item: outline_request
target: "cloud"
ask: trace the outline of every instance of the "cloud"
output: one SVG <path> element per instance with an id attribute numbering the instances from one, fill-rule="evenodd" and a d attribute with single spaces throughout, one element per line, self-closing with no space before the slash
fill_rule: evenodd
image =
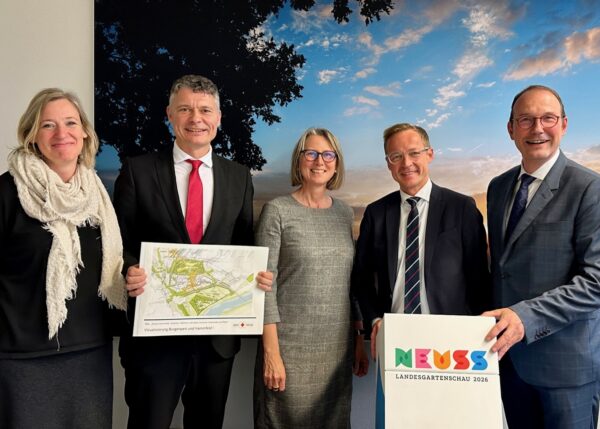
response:
<path id="1" fill-rule="evenodd" d="M 562 69 L 567 66 L 567 64 L 562 57 L 561 53 L 556 49 L 548 49 L 535 56 L 523 59 L 521 62 L 509 69 L 507 73 L 503 76 L 505 80 L 518 80 L 525 79 L 536 76 L 545 76 Z"/>
<path id="2" fill-rule="evenodd" d="M 324 19 L 317 10 L 301 11 L 303 10 L 292 10 L 291 14 L 292 18 L 291 29 L 298 33 L 302 33 L 309 34 L 315 31 L 323 29 L 322 28 L 325 20 Z"/>
<path id="3" fill-rule="evenodd" d="M 453 74 L 457 76 L 462 81 L 466 81 L 471 79 L 481 71 L 481 70 L 486 68 L 493 64 L 493 61 L 484 53 L 480 51 L 472 51 L 464 54 L 458 61 L 453 70 Z"/>
<path id="4" fill-rule="evenodd" d="M 463 148 L 452 147 L 448 147 L 447 150 L 450 152 L 463 152 Z"/>
<path id="5" fill-rule="evenodd" d="M 431 117 L 436 115 L 438 111 L 437 109 L 426 109 L 426 112 L 427 116 Z"/>
<path id="6" fill-rule="evenodd" d="M 594 61 L 600 59 L 600 27 L 596 27 L 582 33 L 573 33 L 565 39 L 566 58 L 568 62 L 575 64 L 579 63 L 584 59 Z"/>
<path id="7" fill-rule="evenodd" d="M 396 51 L 414 44 L 420 42 L 423 36 L 432 31 L 433 27 L 432 25 L 427 25 L 418 29 L 406 29 L 400 34 L 396 36 L 387 38 L 384 42 L 385 47 L 384 52 Z"/>
<path id="8" fill-rule="evenodd" d="M 530 78 L 536 76 L 542 76 L 570 69 L 573 65 L 578 64 L 584 60 L 591 61 L 600 61 L 600 27 L 595 27 L 583 32 L 575 32 L 557 41 L 553 44 L 548 46 L 538 53 L 524 58 L 508 69 L 504 76 L 504 80 L 518 80 Z"/>
<path id="9" fill-rule="evenodd" d="M 343 116 L 347 117 L 362 114 L 366 114 L 371 112 L 373 109 L 369 106 L 354 106 L 347 109 L 343 112 Z"/>
<path id="10" fill-rule="evenodd" d="M 362 96 L 354 96 L 356 97 L 352 97 L 353 101 L 360 104 L 366 104 L 375 107 L 379 106 L 380 103 L 377 100 Z"/>
<path id="11" fill-rule="evenodd" d="M 482 83 L 476 85 L 476 87 L 481 88 L 490 88 L 492 87 L 497 83 L 494 81 L 490 82 L 486 82 Z"/>
<path id="12" fill-rule="evenodd" d="M 468 17 L 462 20 L 462 24 L 468 29 L 471 34 L 471 42 L 474 47 L 482 47 L 487 45 L 489 40 L 493 38 L 506 39 L 513 34 L 506 27 L 511 21 L 510 9 L 505 3 L 499 2 L 491 4 L 478 4 L 470 9 Z"/>
<path id="13" fill-rule="evenodd" d="M 371 67 L 367 67 L 355 73 L 354 77 L 356 78 L 354 79 L 363 79 L 376 72 L 377 71 L 375 68 Z"/>
<path id="14" fill-rule="evenodd" d="M 447 113 L 442 114 L 436 118 L 434 122 L 427 123 L 427 127 L 431 129 L 436 128 L 437 128 L 451 116 L 451 114 L 446 112 Z"/>
<path id="15" fill-rule="evenodd" d="M 341 67 L 335 70 L 327 70 L 329 69 L 322 70 L 317 73 L 318 77 L 318 84 L 321 85 L 325 84 L 329 84 L 332 80 L 342 78 L 345 72 L 345 67 Z"/>
<path id="16" fill-rule="evenodd" d="M 446 108 L 450 103 L 453 99 L 457 98 L 462 97 L 466 95 L 465 91 L 459 90 L 460 82 L 455 82 L 437 89 L 438 96 L 433 99 L 433 103 L 440 108 Z"/>
<path id="17" fill-rule="evenodd" d="M 397 97 L 401 94 L 397 93 L 401 86 L 400 82 L 393 82 L 386 86 L 366 86 L 364 89 L 366 92 L 383 97 Z"/>
<path id="18" fill-rule="evenodd" d="M 380 57 L 385 51 L 385 49 L 373 42 L 373 39 L 371 34 L 367 32 L 364 32 L 358 35 L 357 41 L 359 45 L 361 45 L 370 51 L 371 57 L 363 59 L 367 65 L 373 65 L 378 63 Z"/>

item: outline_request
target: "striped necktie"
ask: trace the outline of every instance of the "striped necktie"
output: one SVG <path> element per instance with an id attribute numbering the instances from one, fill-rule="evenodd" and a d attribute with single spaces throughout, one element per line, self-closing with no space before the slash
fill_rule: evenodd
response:
<path id="1" fill-rule="evenodd" d="M 404 307 L 404 314 L 421 314 L 420 289 L 419 246 L 419 216 L 417 203 L 420 198 L 416 197 L 412 197 L 407 200 L 411 207 L 408 217 L 406 229 L 405 264 Z"/>

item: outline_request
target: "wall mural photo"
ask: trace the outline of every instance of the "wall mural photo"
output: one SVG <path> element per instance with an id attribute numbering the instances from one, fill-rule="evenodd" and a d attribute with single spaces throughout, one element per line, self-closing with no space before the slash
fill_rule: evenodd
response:
<path id="1" fill-rule="evenodd" d="M 569 127 L 561 148 L 572 159 L 600 172 L 600 141 L 594 126 L 600 114 L 600 0 L 585 0 L 550 2 L 437 0 L 413 2 L 385 0 L 335 1 L 298 0 L 294 1 L 136 1 L 95 0 L 95 125 L 103 143 L 96 167 L 110 189 L 123 158 L 167 147 L 174 141 L 167 124 L 165 111 L 171 82 L 185 73 L 201 74 L 215 81 L 221 92 L 222 126 L 213 145 L 215 151 L 253 169 L 257 212 L 268 199 L 290 192 L 288 172 L 292 148 L 303 131 L 312 126 L 328 128 L 340 139 L 348 172 L 345 185 L 334 193 L 354 208 L 356 230 L 366 204 L 398 188 L 388 172 L 384 157 L 382 131 L 396 122 L 411 122 L 428 130 L 435 156 L 430 168 L 432 180 L 439 185 L 474 196 L 485 217 L 485 191 L 491 178 L 519 163 L 520 157 L 506 130 L 512 96 L 530 84 L 543 84 L 558 90 L 565 104 Z"/>

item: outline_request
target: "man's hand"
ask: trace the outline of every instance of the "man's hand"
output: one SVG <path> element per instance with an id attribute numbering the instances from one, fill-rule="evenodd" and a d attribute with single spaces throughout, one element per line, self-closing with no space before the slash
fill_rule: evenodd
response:
<path id="1" fill-rule="evenodd" d="M 372 329 L 370 339 L 370 347 L 371 355 L 373 360 L 376 361 L 376 340 L 377 334 L 382 322 L 381 318 L 380 320 L 378 320 L 372 325 Z"/>
<path id="2" fill-rule="evenodd" d="M 139 267 L 140 266 L 136 264 L 128 268 L 127 273 L 125 277 L 126 283 L 126 288 L 130 297 L 136 297 L 140 295 L 144 292 L 144 287 L 146 283 L 147 277 L 144 269 Z"/>
<path id="3" fill-rule="evenodd" d="M 490 341 L 496 337 L 498 337 L 496 342 L 491 349 L 492 352 L 498 352 L 498 358 L 501 359 L 508 351 L 512 346 L 523 339 L 525 334 L 524 326 L 520 318 L 514 311 L 509 308 L 502 308 L 500 309 L 484 312 L 481 316 L 490 316 L 495 318 L 497 322 L 494 326 L 488 333 L 485 338 L 486 341 Z"/>
<path id="4" fill-rule="evenodd" d="M 269 271 L 263 271 L 259 272 L 256 278 L 258 288 L 266 292 L 270 292 L 272 289 L 273 277 L 273 273 Z"/>

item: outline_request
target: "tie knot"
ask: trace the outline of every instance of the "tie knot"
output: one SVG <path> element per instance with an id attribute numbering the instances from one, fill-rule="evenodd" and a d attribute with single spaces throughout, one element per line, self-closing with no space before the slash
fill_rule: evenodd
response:
<path id="1" fill-rule="evenodd" d="M 413 210 L 420 199 L 419 197 L 411 197 L 406 200 L 410 205 Z"/>
<path id="2" fill-rule="evenodd" d="M 525 173 L 521 176 L 521 187 L 523 187 L 528 188 L 528 187 L 535 179 L 536 178 Z"/>
<path id="3" fill-rule="evenodd" d="M 186 162 L 190 163 L 192 166 L 192 171 L 194 171 L 198 170 L 198 169 L 202 163 L 202 161 L 201 160 L 197 160 L 187 159 Z"/>

